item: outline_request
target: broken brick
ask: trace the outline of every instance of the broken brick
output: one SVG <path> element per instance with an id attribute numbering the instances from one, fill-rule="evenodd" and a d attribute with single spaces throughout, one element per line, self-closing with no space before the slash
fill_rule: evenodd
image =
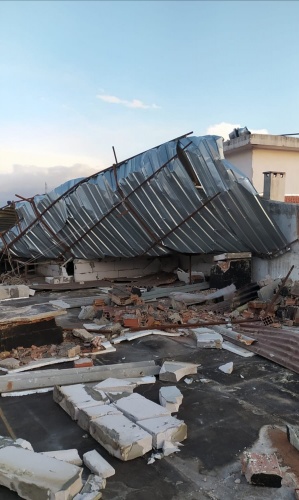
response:
<path id="1" fill-rule="evenodd" d="M 92 367 L 93 365 L 93 361 L 92 359 L 84 358 L 80 358 L 82 359 L 75 360 L 74 363 L 74 368 L 79 368 Z"/>
<path id="2" fill-rule="evenodd" d="M 256 453 L 244 452 L 241 459 L 242 467 L 242 472 L 245 476 L 248 482 L 254 485 L 260 486 L 281 488 L 282 474 L 277 458 L 275 454 L 260 454 Z"/>

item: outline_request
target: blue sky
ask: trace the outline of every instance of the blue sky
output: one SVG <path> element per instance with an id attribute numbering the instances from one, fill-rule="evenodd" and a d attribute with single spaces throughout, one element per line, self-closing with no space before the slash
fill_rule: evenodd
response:
<path id="1" fill-rule="evenodd" d="M 191 130 L 198 136 L 210 132 L 224 135 L 236 125 L 246 125 L 251 130 L 263 130 L 275 134 L 299 132 L 298 114 L 299 96 L 299 32 L 298 28 L 299 2 L 290 1 L 219 1 L 81 1 L 1 1 L 0 6 L 0 204 L 13 197 L 15 193 L 30 195 L 43 191 L 45 181 L 50 189 L 67 179 L 91 173 L 113 163 L 112 144 L 120 160 Z"/>

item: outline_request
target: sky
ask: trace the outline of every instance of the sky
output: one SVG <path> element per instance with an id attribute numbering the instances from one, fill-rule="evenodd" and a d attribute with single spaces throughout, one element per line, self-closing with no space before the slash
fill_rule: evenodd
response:
<path id="1" fill-rule="evenodd" d="M 0 8 L 0 206 L 19 195 L 30 196 L 50 190 L 69 179 L 85 176 L 109 166 L 114 162 L 113 145 L 119 161 L 191 131 L 196 135 L 214 134 L 226 137 L 235 126 L 246 126 L 252 131 L 275 134 L 299 132 L 298 114 L 299 102 L 299 32 L 298 27 L 299 3 L 292 1 L 125 1 L 51 1 L 1 0 Z"/>

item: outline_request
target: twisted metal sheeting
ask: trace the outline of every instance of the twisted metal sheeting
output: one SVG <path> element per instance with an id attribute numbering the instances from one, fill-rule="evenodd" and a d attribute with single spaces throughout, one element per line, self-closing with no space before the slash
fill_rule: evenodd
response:
<path id="1" fill-rule="evenodd" d="M 16 203 L 19 223 L 2 235 L 2 250 L 24 258 L 67 258 L 94 259 L 106 257 L 160 256 L 175 252 L 192 254 L 222 252 L 237 252 L 250 251 L 258 255 L 270 256 L 286 248 L 287 242 L 277 226 L 271 219 L 263 206 L 257 193 L 248 179 L 223 157 L 222 138 L 215 136 L 199 137 L 185 137 L 171 141 L 85 179 L 72 180 L 42 196 L 36 196 L 31 200 Z"/>

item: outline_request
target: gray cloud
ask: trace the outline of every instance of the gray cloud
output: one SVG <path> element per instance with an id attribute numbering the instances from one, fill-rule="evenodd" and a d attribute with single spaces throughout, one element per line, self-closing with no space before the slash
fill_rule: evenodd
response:
<path id="1" fill-rule="evenodd" d="M 86 177 L 96 172 L 96 169 L 90 167 L 85 165 L 78 164 L 70 167 L 62 166 L 54 166 L 49 168 L 45 168 L 34 166 L 14 165 L 11 172 L 0 172 L 0 207 L 5 206 L 8 200 L 18 200 L 15 195 L 16 194 L 26 197 L 31 197 L 37 194 L 43 194 L 47 190 L 48 192 L 66 181 L 80 177 Z"/>

